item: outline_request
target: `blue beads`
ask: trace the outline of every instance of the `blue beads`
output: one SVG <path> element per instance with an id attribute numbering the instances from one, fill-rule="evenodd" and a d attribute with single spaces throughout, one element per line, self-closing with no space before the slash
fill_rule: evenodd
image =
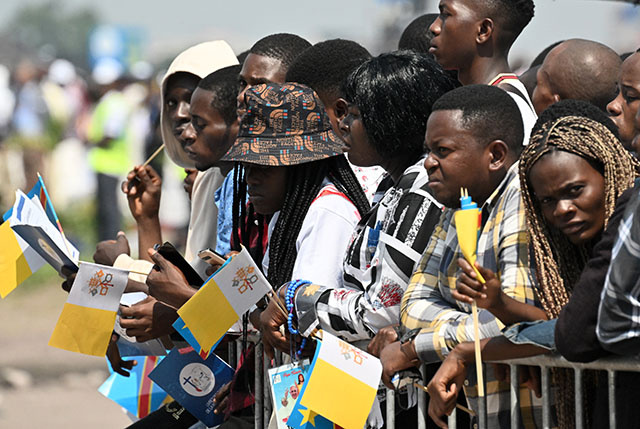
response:
<path id="1" fill-rule="evenodd" d="M 296 292 L 298 288 L 304 285 L 311 284 L 311 282 L 309 281 L 297 279 L 298 280 L 291 281 L 287 287 L 285 295 L 285 303 L 288 313 L 287 323 L 290 334 L 295 335 L 300 335 L 299 331 L 293 327 L 294 309 L 294 300 Z M 306 345 L 307 339 L 303 337 L 301 345 L 299 349 L 296 354 L 299 356 Z"/>

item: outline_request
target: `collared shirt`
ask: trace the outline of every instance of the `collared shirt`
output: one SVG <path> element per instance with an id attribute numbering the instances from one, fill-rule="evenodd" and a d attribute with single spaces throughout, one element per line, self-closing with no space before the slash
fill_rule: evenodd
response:
<path id="1" fill-rule="evenodd" d="M 296 294 L 296 308 L 300 331 L 307 335 L 316 328 L 322 328 L 350 342 L 368 341 L 383 327 L 398 323 L 401 298 L 424 250 L 441 213 L 441 206 L 431 194 L 427 185 L 428 177 L 423 165 L 424 159 L 420 159 L 417 163 L 407 168 L 395 185 L 389 175 L 383 180 L 374 197 L 374 207 L 358 224 L 353 233 L 343 264 L 344 274 L 341 287 L 332 288 L 327 285 L 311 285 L 304 287 Z"/>
<path id="2" fill-rule="evenodd" d="M 406 329 L 423 328 L 414 341 L 416 351 L 423 362 L 436 362 L 443 359 L 458 343 L 473 340 L 473 323 L 470 305 L 456 301 L 452 295 L 461 271 L 456 261 L 463 256 L 459 248 L 454 218 L 454 209 L 445 209 L 417 269 L 413 275 L 401 304 L 401 322 Z M 521 302 L 538 306 L 535 276 L 529 265 L 527 227 L 516 162 L 508 171 L 504 179 L 482 206 L 482 228 L 477 247 L 477 259 L 480 265 L 495 272 L 500 280 L 505 294 Z M 485 372 L 489 427 L 509 427 L 509 383 L 498 382 L 491 366 L 487 366 Z M 500 335 L 504 325 L 487 310 L 478 309 L 480 337 L 487 338 Z M 468 385 L 465 390 L 471 406 L 477 409 L 477 389 L 475 368 L 469 368 Z M 527 428 L 533 421 L 530 399 L 534 397 L 521 389 L 522 420 Z"/>
<path id="3" fill-rule="evenodd" d="M 636 182 L 632 196 L 628 203 L 618 230 L 618 237 L 612 251 L 612 260 L 606 278 L 604 288 L 601 295 L 596 333 L 603 348 L 611 352 L 636 356 L 640 353 L 640 219 L 638 215 L 640 207 L 640 183 Z"/>

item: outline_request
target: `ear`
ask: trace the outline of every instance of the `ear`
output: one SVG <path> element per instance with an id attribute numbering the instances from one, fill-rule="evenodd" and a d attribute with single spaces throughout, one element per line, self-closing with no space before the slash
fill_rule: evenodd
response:
<path id="1" fill-rule="evenodd" d="M 338 98 L 333 104 L 332 108 L 333 108 L 336 118 L 339 122 L 341 120 L 347 115 L 348 111 L 348 102 L 343 98 Z"/>
<path id="2" fill-rule="evenodd" d="M 509 156 L 511 153 L 508 146 L 504 141 L 500 140 L 495 140 L 487 145 L 485 153 L 489 156 L 489 170 L 493 172 L 497 171 L 503 168 L 508 160 Z"/>
<path id="3" fill-rule="evenodd" d="M 484 18 L 479 24 L 477 33 L 476 38 L 476 44 L 484 44 L 492 37 L 494 29 L 494 23 L 492 19 L 488 18 Z"/>

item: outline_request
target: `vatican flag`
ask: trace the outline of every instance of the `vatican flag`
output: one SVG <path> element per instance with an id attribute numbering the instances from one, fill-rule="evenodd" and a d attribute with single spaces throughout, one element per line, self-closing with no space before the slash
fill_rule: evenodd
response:
<path id="1" fill-rule="evenodd" d="M 301 405 L 340 426 L 347 429 L 360 429 L 364 427 L 374 402 L 382 374 L 382 365 L 379 359 L 340 339 L 323 330 L 321 343 L 318 348 L 310 369 L 308 378 L 299 401 Z"/>
<path id="2" fill-rule="evenodd" d="M 74 352 L 98 356 L 105 355 L 114 326 L 119 303 L 127 283 L 128 277 L 128 271 L 91 263 L 81 262 L 69 296 L 49 341 L 49 345 L 55 347 Z"/>

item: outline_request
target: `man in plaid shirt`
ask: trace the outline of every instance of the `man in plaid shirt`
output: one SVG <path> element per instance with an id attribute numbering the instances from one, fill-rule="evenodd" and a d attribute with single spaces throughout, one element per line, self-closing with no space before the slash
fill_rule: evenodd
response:
<path id="1" fill-rule="evenodd" d="M 457 301 L 452 294 L 462 270 L 457 264 L 461 256 L 453 215 L 459 204 L 460 187 L 465 187 L 474 201 L 481 207 L 482 229 L 478 244 L 478 262 L 484 269 L 491 270 L 500 280 L 505 295 L 519 302 L 536 305 L 535 280 L 529 265 L 526 224 L 517 169 L 517 160 L 522 148 L 523 125 L 514 102 L 503 90 L 483 85 L 470 85 L 451 91 L 435 103 L 427 125 L 426 142 L 430 154 L 424 163 L 430 178 L 429 184 L 437 200 L 446 206 L 417 270 L 413 275 L 401 305 L 401 321 L 404 329 L 414 335 L 405 335 L 404 341 L 392 343 L 383 350 L 381 357 L 384 367 L 383 378 L 386 382 L 396 372 L 421 362 L 436 362 L 442 360 L 457 343 L 473 340 L 473 324 L 470 305 Z M 486 367 L 486 384 L 488 427 L 509 427 L 509 384 L 496 378 L 492 367 Z M 484 338 L 499 336 L 504 325 L 491 312 L 479 309 L 480 336 Z M 524 389 L 521 394 L 522 426 L 534 428 L 541 415 L 533 404 L 534 398 Z M 471 406 L 477 409 L 476 371 L 470 369 L 464 389 Z"/>

